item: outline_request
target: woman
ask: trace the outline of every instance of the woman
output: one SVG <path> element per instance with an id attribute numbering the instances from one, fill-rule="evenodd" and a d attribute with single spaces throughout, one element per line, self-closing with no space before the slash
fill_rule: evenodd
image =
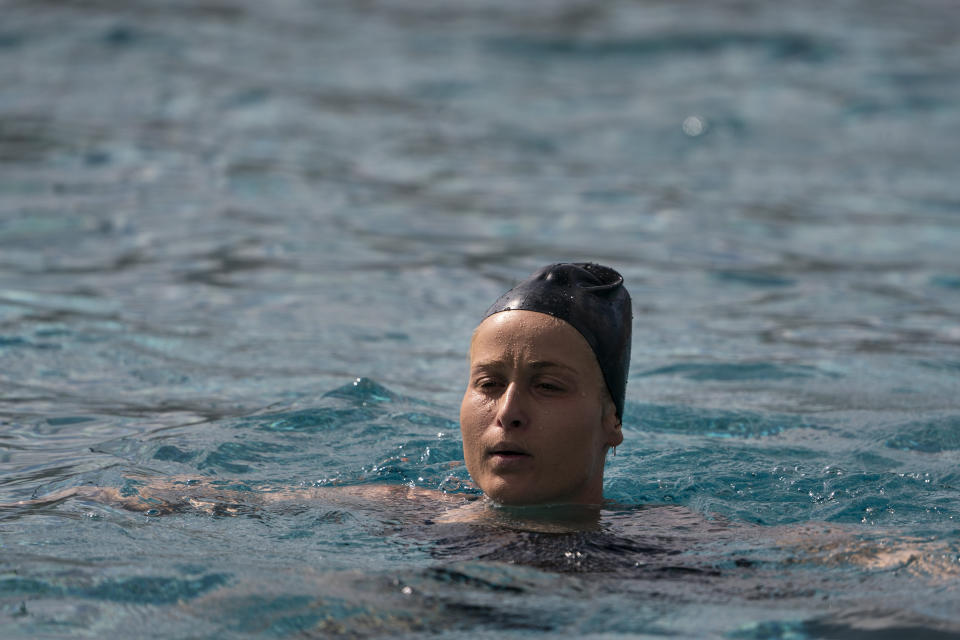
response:
<path id="1" fill-rule="evenodd" d="M 547 265 L 495 301 L 474 333 L 470 349 L 470 378 L 459 410 L 465 463 L 473 480 L 491 500 L 508 505 L 555 504 L 601 504 L 603 472 L 607 451 L 623 442 L 621 426 L 629 361 L 632 312 L 630 297 L 619 274 L 608 267 L 585 263 Z"/>
<path id="2" fill-rule="evenodd" d="M 631 300 L 620 275 L 611 268 L 589 263 L 561 263 L 544 267 L 499 298 L 486 313 L 471 339 L 469 380 L 459 409 L 464 457 L 469 474 L 489 500 L 400 485 L 333 486 L 259 493 L 224 490 L 192 479 L 174 478 L 120 491 L 116 488 L 76 487 L 6 507 L 48 504 L 77 495 L 156 515 L 189 508 L 221 515 L 238 515 L 267 504 L 314 501 L 410 515 L 398 521 L 417 525 L 411 533 L 420 536 L 423 522 L 442 524 L 470 523 L 505 525 L 507 530 L 564 533 L 590 530 L 590 538 L 504 538 L 500 526 L 496 545 L 481 552 L 475 530 L 469 530 L 461 540 L 445 531 L 441 553 L 452 556 L 460 546 L 467 556 L 516 562 L 560 570 L 615 570 L 678 571 L 675 555 L 702 542 L 750 537 L 763 549 L 785 543 L 790 548 L 812 537 L 820 541 L 817 552 L 828 560 L 841 551 L 847 560 L 869 562 L 871 567 L 895 566 L 906 553 L 919 547 L 851 550 L 846 531 L 825 527 L 763 530 L 741 524 L 736 526 L 675 506 L 637 507 L 609 517 L 606 527 L 600 526 L 604 465 L 608 451 L 624 441 L 621 428 L 631 343 Z M 508 507 L 549 506 L 542 510 L 488 508 L 500 505 Z M 686 573 L 702 569 L 679 567 Z"/>

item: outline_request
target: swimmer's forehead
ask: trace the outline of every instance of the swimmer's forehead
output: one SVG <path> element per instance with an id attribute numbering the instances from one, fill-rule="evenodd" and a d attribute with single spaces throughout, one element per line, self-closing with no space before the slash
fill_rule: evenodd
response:
<path id="1" fill-rule="evenodd" d="M 489 368 L 511 364 L 521 357 L 524 366 L 537 370 L 554 369 L 565 369 L 579 373 L 582 369 L 598 367 L 594 354 L 580 333 L 569 323 L 550 315 L 526 310 L 511 310 L 494 314 L 486 318 L 473 333 L 470 348 L 470 360 L 472 369 Z"/>
<path id="2" fill-rule="evenodd" d="M 580 373 L 577 368 L 561 362 L 539 360 L 537 361 L 524 361 L 524 366 L 533 370 L 562 370 L 573 373 Z M 492 359 L 474 360 L 471 364 L 472 371 L 480 371 L 493 370 L 513 365 L 513 359 L 503 358 L 490 358 Z"/>
<path id="3" fill-rule="evenodd" d="M 481 340 L 490 343 L 518 343 L 531 342 L 536 338 L 548 333 L 558 332 L 579 335 L 578 331 L 571 325 L 565 321 L 548 314 L 526 310 L 508 310 L 487 316 L 475 329 L 471 338 L 471 350 Z"/>

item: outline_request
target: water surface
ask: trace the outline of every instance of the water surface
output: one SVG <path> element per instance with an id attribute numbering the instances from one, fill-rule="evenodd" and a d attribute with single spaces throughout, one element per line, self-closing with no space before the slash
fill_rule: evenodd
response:
<path id="1" fill-rule="evenodd" d="M 233 507 L 150 515 L 80 498 L 4 511 L 0 523 L 0 626 L 5 637 L 139 636 L 500 637 L 616 635 L 740 638 L 956 638 L 960 439 L 960 183 L 956 181 L 960 59 L 953 2 L 814 2 L 792 7 L 756 2 L 427 2 L 5 2 L 0 23 L 0 330 L 0 501 L 10 502 L 93 484 L 128 491 L 178 477 L 250 494 Z M 316 501 L 261 504 L 262 494 L 319 486 L 387 483 L 469 494 L 456 421 L 470 332 L 489 302 L 536 267 L 559 260 L 599 260 L 623 272 L 636 306 L 624 444 L 608 465 L 606 493 L 612 502 L 593 532 L 551 533 L 508 522 L 444 525 L 430 515 Z M 675 513 L 693 513 L 700 524 L 676 523 Z"/>

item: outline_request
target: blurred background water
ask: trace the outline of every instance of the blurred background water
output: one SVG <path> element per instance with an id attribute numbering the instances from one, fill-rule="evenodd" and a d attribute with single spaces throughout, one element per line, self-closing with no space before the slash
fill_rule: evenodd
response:
<path id="1" fill-rule="evenodd" d="M 627 504 L 668 503 L 762 527 L 827 523 L 852 527 L 862 541 L 922 542 L 924 550 L 886 570 L 765 555 L 775 571 L 700 582 L 591 579 L 496 562 L 437 559 L 430 543 L 384 532 L 381 515 L 316 507 L 231 518 L 180 514 L 155 518 L 81 501 L 7 512 L 0 524 L 0 624 L 5 636 L 138 635 L 206 637 L 255 634 L 361 637 L 407 633 L 457 636 L 626 633 L 691 637 L 956 637 L 960 437 L 960 72 L 959 7 L 952 0 L 767 3 L 756 1 L 359 1 L 1 1 L 0 13 L 0 502 L 18 500 L 81 484 L 112 486 L 182 474 L 274 487 L 385 481 L 446 489 L 465 483 L 456 420 L 470 333 L 487 304 L 514 282 L 549 261 L 592 260 L 621 270 L 636 304 L 625 441 L 608 468 L 607 496 Z M 734 549 L 725 546 L 705 563 L 722 568 Z M 412 606 L 408 586 L 425 595 Z"/>

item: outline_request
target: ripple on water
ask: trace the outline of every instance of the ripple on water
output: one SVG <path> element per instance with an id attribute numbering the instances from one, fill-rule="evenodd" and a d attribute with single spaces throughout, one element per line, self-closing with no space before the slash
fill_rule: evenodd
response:
<path id="1" fill-rule="evenodd" d="M 960 517 L 952 497 L 957 474 L 936 460 L 930 465 L 911 459 L 906 462 L 857 449 L 853 437 L 836 428 L 814 424 L 803 416 L 777 415 L 657 405 L 630 404 L 626 429 L 640 431 L 629 436 L 637 443 L 610 460 L 605 491 L 606 497 L 624 502 L 679 503 L 704 513 L 717 513 L 750 522 L 780 524 L 813 520 L 849 523 L 913 524 L 935 532 Z M 960 449 L 960 425 L 954 415 L 931 421 L 915 421 L 893 427 L 883 443 L 889 448 L 921 453 L 940 453 Z M 717 437 L 730 440 L 723 446 L 709 442 Z"/>
<path id="2" fill-rule="evenodd" d="M 192 578 L 153 576 L 138 576 L 114 580 L 109 579 L 86 584 L 67 577 L 61 580 L 44 580 L 15 577 L 0 578 L 0 594 L 7 596 L 15 595 L 51 597 L 55 596 L 76 597 L 119 602 L 135 602 L 141 604 L 170 604 L 195 598 L 211 590 L 225 585 L 231 577 L 227 574 L 215 573 Z"/>
<path id="3" fill-rule="evenodd" d="M 756 270 L 722 270 L 712 272 L 712 276 L 719 280 L 738 283 L 756 287 L 787 287 L 796 284 L 795 280 L 772 273 Z"/>
<path id="4" fill-rule="evenodd" d="M 367 403 L 390 403 L 402 398 L 382 385 L 368 378 L 361 377 L 356 379 L 350 384 L 344 385 L 326 393 L 323 397 L 336 398 L 341 398 L 365 407 Z"/>
<path id="5" fill-rule="evenodd" d="M 960 289 L 960 276 L 941 274 L 942 275 L 937 275 L 930 278 L 930 283 L 934 286 L 946 289 Z"/>
<path id="6" fill-rule="evenodd" d="M 702 362 L 691 362 L 671 365 L 632 374 L 637 377 L 676 375 L 695 381 L 733 381 L 756 380 L 781 380 L 793 378 L 808 378 L 816 376 L 825 376 L 836 377 L 836 375 L 808 365 L 792 365 L 763 362 L 718 363 Z"/>
<path id="7" fill-rule="evenodd" d="M 257 483 L 296 480 L 301 483 L 410 483 L 429 488 L 461 489 L 469 483 L 462 461 L 458 424 L 446 416 L 448 412 L 416 398 L 408 398 L 364 377 L 321 395 L 316 406 L 288 411 L 276 411 L 220 421 L 198 430 L 195 425 L 159 431 L 156 435 L 119 438 L 98 444 L 94 450 L 123 458 L 139 469 L 155 473 L 158 466 L 171 475 L 192 474 L 222 476 L 243 476 L 245 481 Z"/>
<path id="8" fill-rule="evenodd" d="M 628 402 L 625 414 L 629 416 L 628 428 L 635 426 L 643 431 L 704 435 L 714 437 L 758 438 L 777 434 L 787 429 L 804 428 L 824 429 L 802 416 L 768 415 L 746 411 L 733 411 L 713 409 L 704 409 L 683 405 L 666 405 L 644 404 Z"/>
<path id="9" fill-rule="evenodd" d="M 687 33 L 679 32 L 618 39 L 609 37 L 593 40 L 583 38 L 507 37 L 488 40 L 489 48 L 499 54 L 529 57 L 539 60 L 558 57 L 594 62 L 599 60 L 620 58 L 633 59 L 683 55 L 700 56 L 728 50 L 752 51 L 778 59 L 793 59 L 819 64 L 836 54 L 837 47 L 829 42 L 806 33 L 763 33 L 708 31 Z"/>
<path id="10" fill-rule="evenodd" d="M 866 609 L 819 616 L 809 620 L 780 620 L 751 623 L 725 636 L 733 640 L 788 640 L 810 638 L 830 640 L 956 640 L 957 631 L 936 618 L 905 612 Z"/>
<path id="11" fill-rule="evenodd" d="M 944 417 L 937 419 L 914 421 L 899 425 L 893 430 L 893 434 L 885 440 L 885 446 L 892 448 L 928 453 L 938 453 L 948 451 L 954 451 L 960 449 L 960 415 Z"/>

